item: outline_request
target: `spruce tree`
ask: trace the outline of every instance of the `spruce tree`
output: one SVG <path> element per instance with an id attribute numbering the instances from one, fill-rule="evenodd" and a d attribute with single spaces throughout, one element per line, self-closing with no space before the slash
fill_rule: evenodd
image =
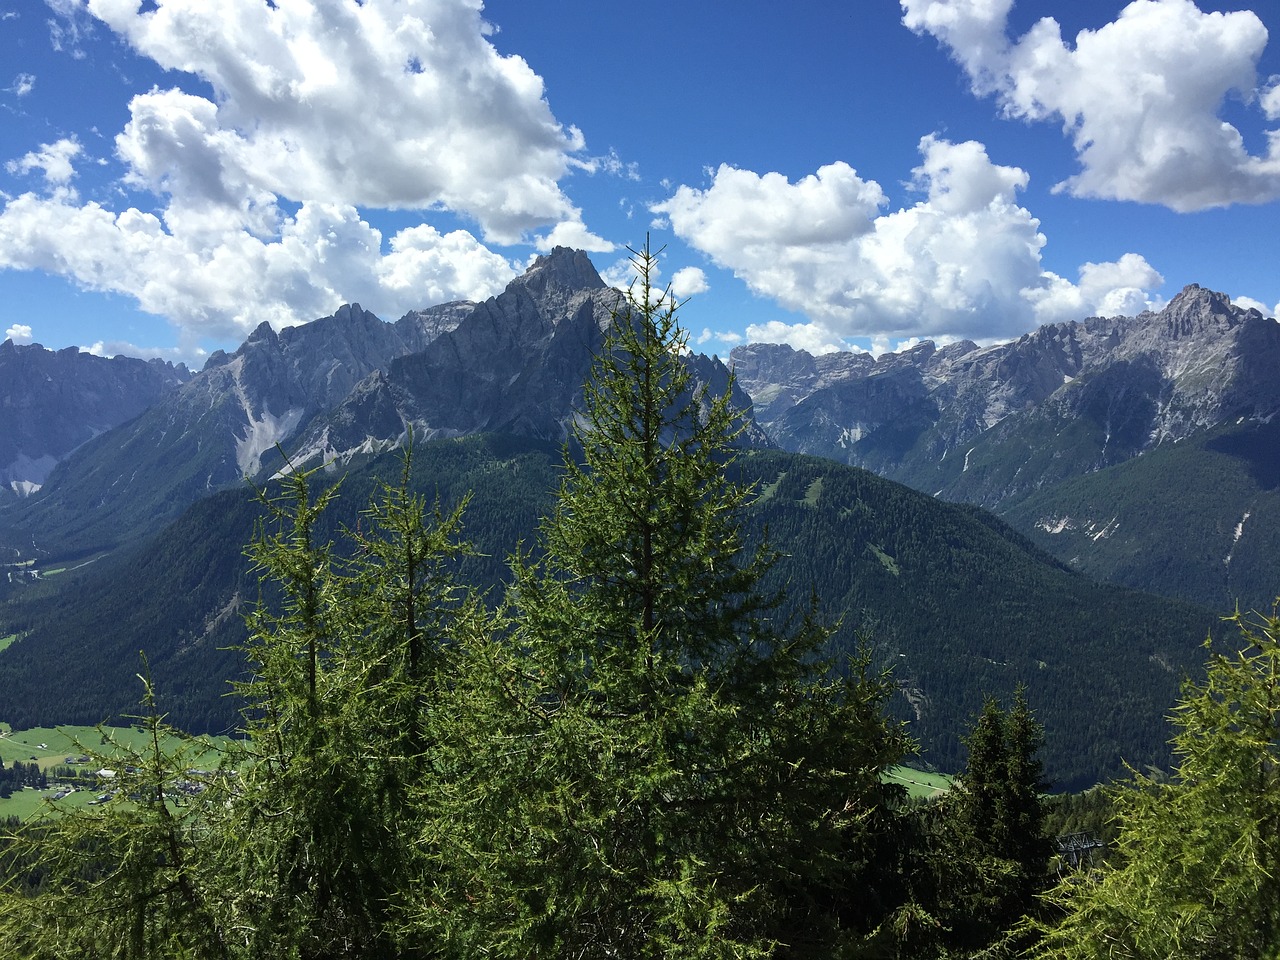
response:
<path id="1" fill-rule="evenodd" d="M 905 750 L 905 737 L 882 713 L 889 686 L 861 662 L 836 680 L 823 651 L 829 632 L 809 617 L 793 625 L 775 620 L 775 599 L 759 586 L 773 555 L 744 547 L 738 527 L 751 493 L 725 478 L 742 424 L 729 394 L 713 397 L 697 386 L 683 358 L 688 345 L 669 292 L 653 287 L 657 260 L 647 247 L 633 254 L 639 280 L 620 302 L 585 394 L 555 511 L 543 522 L 537 555 L 515 558 L 506 636 L 471 646 L 445 718 L 453 718 L 451 774 L 424 844 L 438 853 L 436 879 L 423 897 L 420 922 L 465 955 L 482 950 L 494 957 L 736 957 L 834 949 L 865 934 L 870 924 L 851 907 L 859 851 L 873 817 L 897 796 L 879 777 Z"/>
<path id="2" fill-rule="evenodd" d="M 968 762 L 949 793 L 919 811 L 921 855 L 914 867 L 915 901 L 924 919 L 908 939 L 915 956 L 946 955 L 949 949 L 964 955 L 989 950 L 1005 949 L 1016 952 L 1009 935 L 1027 913 L 1035 911 L 1037 894 L 1045 887 L 1049 845 L 1044 826 L 1043 773 L 1037 754 L 1042 743 L 1042 729 L 1032 714 L 1020 687 L 1011 708 L 1006 710 L 995 697 L 987 697 L 967 736 Z"/>

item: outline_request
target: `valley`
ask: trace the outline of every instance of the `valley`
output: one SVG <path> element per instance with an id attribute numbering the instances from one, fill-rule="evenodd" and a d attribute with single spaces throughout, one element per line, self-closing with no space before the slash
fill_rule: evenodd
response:
<path id="1" fill-rule="evenodd" d="M 776 344 L 738 348 L 729 360 L 688 356 L 697 381 L 721 392 L 736 374 L 734 404 L 747 413 L 736 472 L 759 493 L 749 513 L 752 538 L 767 537 L 781 555 L 770 584 L 791 597 L 793 616 L 814 590 L 824 617 L 841 624 L 834 648 L 847 653 L 866 640 L 900 687 L 893 709 L 911 722 L 923 762 L 954 771 L 964 761 L 959 732 L 989 694 L 1005 696 L 1023 683 L 1048 731 L 1046 754 L 1055 783 L 1075 787 L 1168 760 L 1162 721 L 1183 677 L 1197 668 L 1200 644 L 1236 602 L 1261 608 L 1279 581 L 1272 384 L 1256 381 L 1262 360 L 1234 363 L 1243 337 L 1264 360 L 1275 349 L 1269 321 L 1193 285 L 1159 314 L 1058 325 L 998 347 L 922 345 L 902 354 L 812 356 Z M 324 467 L 318 478 L 344 481 L 327 536 L 359 522 L 359 506 L 412 434 L 416 448 L 417 488 L 453 505 L 470 496 L 465 523 L 479 554 L 465 561 L 468 580 L 492 592 L 509 577 L 506 556 L 532 537 L 559 481 L 562 446 L 617 294 L 604 285 L 583 253 L 559 248 L 490 302 L 444 304 L 386 324 L 356 305 L 280 334 L 261 326 L 234 355 L 219 355 L 136 417 L 83 443 L 41 478 L 39 491 L 0 500 L 0 539 L 21 557 L 0 586 L 0 697 L 19 724 L 95 723 L 128 713 L 136 701 L 136 652 L 145 649 L 156 671 L 158 694 L 177 722 L 194 732 L 233 730 L 239 717 L 225 684 L 239 675 L 243 615 L 257 591 L 242 554 L 260 514 L 252 494 L 279 470 Z M 31 462 L 52 452 L 26 447 Z"/>

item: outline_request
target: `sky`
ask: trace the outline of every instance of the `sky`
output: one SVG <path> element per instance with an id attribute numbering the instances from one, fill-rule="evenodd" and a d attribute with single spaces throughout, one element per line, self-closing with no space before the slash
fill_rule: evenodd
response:
<path id="1" fill-rule="evenodd" d="M 0 333 L 16 342 L 182 361 L 197 370 L 214 349 L 233 349 L 264 319 L 277 327 L 308 321 L 355 301 L 387 320 L 435 303 L 492 296 L 557 244 L 585 249 L 607 281 L 626 286 L 628 252 L 650 239 L 696 350 L 723 356 L 744 341 L 784 342 L 813 351 L 902 349 L 921 340 L 1002 342 L 1047 323 L 1157 309 L 1192 282 L 1275 316 L 1280 286 L 1280 2 L 1045 0 L 651 0 L 641 5 L 554 0 L 0 0 Z"/>

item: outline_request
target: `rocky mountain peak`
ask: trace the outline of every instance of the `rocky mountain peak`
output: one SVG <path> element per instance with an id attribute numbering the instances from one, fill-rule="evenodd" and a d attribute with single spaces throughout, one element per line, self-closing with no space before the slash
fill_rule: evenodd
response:
<path id="1" fill-rule="evenodd" d="M 508 285 L 507 292 L 523 291 L 540 304 L 543 312 L 552 315 L 564 311 L 571 301 L 607 287 L 584 252 L 564 247 L 555 247 L 550 254 L 538 257 L 522 276 L 515 279 Z"/>
<path id="2" fill-rule="evenodd" d="M 357 301 L 352 303 L 344 304 L 337 309 L 333 315 L 333 318 L 340 323 L 363 322 L 367 317 L 374 316 L 367 311 L 365 311 Z"/>
<path id="3" fill-rule="evenodd" d="M 1211 331 L 1227 331 L 1239 325 L 1249 312 L 1233 305 L 1228 297 L 1224 294 L 1202 288 L 1197 284 L 1188 284 L 1158 315 L 1163 324 L 1164 333 L 1172 339 L 1180 339 L 1199 336 Z"/>

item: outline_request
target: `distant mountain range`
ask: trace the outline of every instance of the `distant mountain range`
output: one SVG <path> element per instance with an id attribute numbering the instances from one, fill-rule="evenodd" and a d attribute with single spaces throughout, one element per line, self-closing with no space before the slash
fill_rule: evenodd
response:
<path id="1" fill-rule="evenodd" d="M 353 303 L 328 317 L 276 333 L 265 322 L 232 354 L 214 353 L 201 372 L 159 398 L 137 418 L 95 438 L 58 462 L 40 488 L 20 501 L 0 502 L 0 543 L 24 555 L 87 554 L 145 536 L 202 496 L 279 471 L 285 464 L 276 448 L 284 449 L 295 468 L 322 462 L 335 466 L 400 445 L 410 433 L 422 440 L 494 431 L 563 441 L 594 354 L 621 294 L 605 285 L 584 253 L 556 247 L 496 297 L 482 303 L 454 302 L 414 312 L 389 325 Z M 690 357 L 697 379 L 722 390 L 730 383 L 727 367 L 707 357 Z M 739 406 L 750 407 L 748 395 L 739 391 Z M 747 437 L 767 443 L 757 430 Z"/>
<path id="2" fill-rule="evenodd" d="M 42 485 L 55 465 L 92 438 L 134 418 L 192 378 L 186 366 L 124 357 L 105 358 L 70 348 L 54 352 L 36 344 L 18 346 L 8 339 L 0 343 L 0 490 L 24 496 Z"/>
<path id="3" fill-rule="evenodd" d="M 905 710 L 932 759 L 959 763 L 958 731 L 988 693 L 1028 683 L 1056 738 L 1089 737 L 1083 753 L 1059 740 L 1053 754 L 1061 776 L 1079 782 L 1164 756 L 1163 716 L 1218 612 L 1268 604 L 1280 586 L 1280 440 L 1277 324 L 1192 285 L 1160 312 L 1050 326 L 1003 346 L 922 344 L 901 354 L 811 354 L 759 343 L 733 350 L 728 366 L 715 358 L 686 356 L 697 380 L 722 393 L 736 374 L 734 401 L 746 416 L 744 475 L 761 493 L 753 515 L 785 555 L 777 585 L 805 598 L 814 585 L 831 617 L 845 619 L 844 646 L 865 628 L 896 672 Z M 530 536 L 555 484 L 555 462 L 619 298 L 581 252 L 557 247 L 493 299 L 436 305 L 387 324 L 353 303 L 313 323 L 276 332 L 264 323 L 233 354 L 215 353 L 202 370 L 0 345 L 0 374 L 19 357 L 29 386 L 0 379 L 0 461 L 8 456 L 8 495 L 0 498 L 0 543 L 14 562 L 0 570 L 0 639 L 18 638 L 0 653 L 0 702 L 24 720 L 97 719 L 130 709 L 135 652 L 144 646 L 176 702 L 175 718 L 197 728 L 227 725 L 235 710 L 222 696 L 243 605 L 254 593 L 240 551 L 254 521 L 245 481 L 263 483 L 283 468 L 319 466 L 367 477 L 412 435 L 429 457 L 423 489 L 456 494 L 475 489 L 473 530 L 489 558 L 472 571 L 486 585 L 502 579 L 505 552 Z M 1068 569 L 1199 604 L 1192 606 L 1094 583 Z M 857 468 L 915 487 L 914 494 Z"/>
<path id="4" fill-rule="evenodd" d="M 1046 326 L 1011 343 L 982 348 L 966 340 L 940 348 L 929 342 L 875 359 L 865 354 L 839 353 L 816 357 L 783 345 L 757 344 L 736 348 L 730 357 L 740 383 L 754 399 L 756 419 L 779 446 L 857 465 L 945 499 L 973 503 L 992 509 L 1057 557 L 1093 575 L 1222 608 L 1267 606 L 1280 589 L 1280 555 L 1270 550 L 1280 528 L 1275 465 L 1280 457 L 1272 422 L 1280 407 L 1280 325 L 1258 312 L 1233 306 L 1226 297 L 1191 284 L 1161 311 Z"/>

